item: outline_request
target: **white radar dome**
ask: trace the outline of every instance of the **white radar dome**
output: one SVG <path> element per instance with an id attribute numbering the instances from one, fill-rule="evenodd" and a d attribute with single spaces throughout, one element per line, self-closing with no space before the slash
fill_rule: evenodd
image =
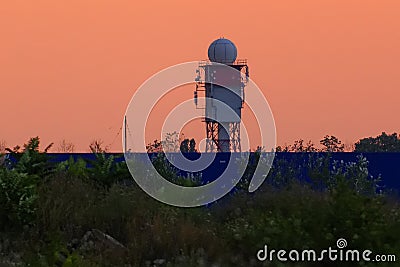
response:
<path id="1" fill-rule="evenodd" d="M 237 49 L 233 42 L 229 40 L 224 38 L 220 38 L 212 42 L 208 49 L 208 56 L 210 61 L 215 62 L 227 64 L 231 64 L 232 63 L 236 60 L 237 56 Z"/>

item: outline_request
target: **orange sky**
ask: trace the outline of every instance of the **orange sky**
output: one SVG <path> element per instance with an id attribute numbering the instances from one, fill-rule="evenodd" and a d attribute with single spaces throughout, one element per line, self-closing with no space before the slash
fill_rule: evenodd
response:
<path id="1" fill-rule="evenodd" d="M 221 36 L 231 39 L 238 47 L 238 57 L 248 59 L 251 78 L 262 88 L 274 113 L 279 144 L 290 143 L 299 138 L 310 139 L 317 143 L 326 134 L 333 134 L 349 144 L 363 137 L 376 135 L 383 131 L 400 131 L 400 0 L 310 0 L 250 1 L 239 3 L 239 1 L 157 1 L 77 0 L 63 1 L 45 0 L 27 1 L 3 1 L 0 8 L 0 54 L 1 130 L 0 137 L 10 146 L 24 143 L 30 137 L 39 135 L 45 144 L 66 139 L 74 143 L 78 151 L 85 151 L 92 138 L 102 138 L 106 144 L 111 144 L 121 125 L 124 112 L 134 91 L 151 75 L 164 68 L 181 62 L 205 59 L 208 46 L 213 40 Z M 113 151 L 122 148 L 119 136 L 112 146 Z"/>

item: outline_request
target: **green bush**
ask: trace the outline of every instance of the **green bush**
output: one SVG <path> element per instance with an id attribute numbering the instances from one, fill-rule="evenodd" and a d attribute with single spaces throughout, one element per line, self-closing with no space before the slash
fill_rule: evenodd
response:
<path id="1" fill-rule="evenodd" d="M 58 164 L 55 169 L 55 173 L 64 174 L 73 177 L 80 178 L 86 181 L 93 183 L 93 185 L 100 188 L 109 189 L 112 185 L 122 181 L 126 179 L 132 179 L 126 164 L 123 162 L 116 162 L 116 157 L 112 155 L 108 155 L 103 152 L 95 153 L 96 160 L 84 160 L 83 158 L 79 157 L 75 160 L 72 156 L 67 160 Z M 90 164 L 90 168 L 88 167 Z"/>
<path id="2" fill-rule="evenodd" d="M 54 166 L 49 160 L 47 153 L 53 144 L 48 145 L 42 152 L 39 150 L 40 144 L 40 137 L 34 137 L 29 140 L 26 144 L 25 143 L 22 150 L 18 145 L 12 149 L 6 148 L 10 155 L 18 162 L 14 163 L 9 162 L 8 167 L 10 167 L 21 173 L 25 173 L 29 174 L 36 175 L 43 177 L 49 174 L 52 170 Z"/>
<path id="3" fill-rule="evenodd" d="M 116 164 L 113 157 L 101 152 L 96 154 L 96 160 L 88 162 L 82 159 L 70 159 L 55 166 L 50 165 L 45 154 L 38 149 L 38 139 L 33 139 L 22 151 L 18 151 L 19 163 L 0 167 L 0 226 L 7 237 L 7 230 L 18 229 L 25 225 L 31 225 L 18 233 L 19 245 L 12 248 L 22 252 L 24 261 L 32 266 L 152 266 L 157 259 L 166 266 L 211 266 L 216 263 L 222 266 L 258 266 L 255 253 L 266 244 L 276 249 L 325 249 L 330 246 L 334 247 L 338 238 L 345 238 L 351 248 L 370 249 L 375 253 L 396 254 L 400 249 L 400 210 L 398 197 L 389 197 L 383 193 L 376 194 L 379 179 L 369 176 L 368 163 L 361 155 L 354 163 L 332 162 L 329 155 L 313 154 L 299 161 L 282 160 L 275 162 L 266 182 L 254 193 L 247 193 L 248 184 L 255 165 L 247 166 L 244 179 L 238 185 L 238 190 L 205 207 L 186 209 L 168 206 L 153 199 L 145 193 L 135 184 L 121 183 L 123 179 L 131 179 L 125 163 Z M 128 253 L 119 256 L 98 252 L 83 252 L 71 246 L 73 240 L 80 241 L 85 233 L 93 229 L 97 229 L 115 238 L 125 246 Z M 184 179 L 166 162 L 165 155 L 159 154 L 152 160 L 157 170 L 175 183 L 189 186 L 196 185 L 196 180 Z M 308 162 L 308 173 L 312 178 L 312 184 L 297 179 L 304 173 L 298 162 Z M 291 266 L 312 266 L 307 263 Z M 283 266 L 276 263 L 272 263 L 267 266 Z M 87 169 L 89 163 L 93 168 Z"/>
<path id="4" fill-rule="evenodd" d="M 70 157 L 70 158 L 64 162 L 60 162 L 56 167 L 56 173 L 59 174 L 63 174 L 72 177 L 84 179 L 88 179 L 89 177 L 87 165 L 86 161 L 80 157 L 76 160 L 71 156 Z"/>
<path id="5" fill-rule="evenodd" d="M 32 224 L 34 221 L 36 206 L 36 201 L 38 197 L 36 186 L 37 182 L 37 177 L 24 173 L 20 173 L 15 170 L 9 170 L 5 168 L 0 168 L 0 228 L 9 228 L 20 227 L 27 224 Z"/>

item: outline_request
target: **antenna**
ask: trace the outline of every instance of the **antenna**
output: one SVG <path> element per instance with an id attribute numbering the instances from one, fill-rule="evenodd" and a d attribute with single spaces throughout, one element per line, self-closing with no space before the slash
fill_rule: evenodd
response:
<path id="1" fill-rule="evenodd" d="M 127 150 L 127 123 L 126 114 L 124 117 L 124 151 L 126 154 Z"/>

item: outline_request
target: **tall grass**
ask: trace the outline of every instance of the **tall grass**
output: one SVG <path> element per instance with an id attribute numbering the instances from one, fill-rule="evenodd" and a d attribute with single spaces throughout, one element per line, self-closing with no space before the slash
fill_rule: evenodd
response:
<path id="1" fill-rule="evenodd" d="M 0 167 L 0 212 L 2 237 L 13 240 L 13 246 L 0 248 L 0 266 L 1 258 L 16 252 L 23 256 L 19 263 L 34 266 L 152 266 L 260 266 L 256 259 L 256 252 L 266 244 L 277 249 L 324 249 L 335 244 L 337 238 L 345 238 L 353 249 L 371 249 L 374 253 L 395 254 L 400 251 L 400 213 L 398 198 L 375 193 L 376 181 L 369 176 L 366 162 L 361 158 L 356 162 L 349 164 L 336 163 L 334 170 L 326 165 L 326 158 L 315 158 L 308 167 L 313 180 L 309 183 L 298 181 L 298 165 L 279 161 L 275 163 L 266 183 L 255 193 L 248 193 L 246 184 L 239 184 L 236 190 L 220 200 L 205 207 L 185 209 L 168 206 L 151 198 L 133 183 L 127 186 L 122 181 L 130 176 L 125 165 L 113 163 L 107 154 L 98 153 L 97 161 L 91 163 L 95 168 L 88 169 L 83 159 L 69 161 L 56 165 L 50 165 L 36 144 L 18 153 L 22 163 L 5 164 Z M 125 246 L 125 250 L 82 250 L 82 237 L 91 229 L 97 229 L 113 237 Z M 310 266 L 310 264 L 289 264 L 284 266 Z M 253 169 L 250 165 L 245 175 L 250 176 Z M 276 261 L 267 266 L 282 266 Z M 34 168 L 27 168 L 31 164 L 36 164 Z M 162 165 L 161 157 L 156 164 Z M 322 183 L 325 187 L 316 187 Z"/>

